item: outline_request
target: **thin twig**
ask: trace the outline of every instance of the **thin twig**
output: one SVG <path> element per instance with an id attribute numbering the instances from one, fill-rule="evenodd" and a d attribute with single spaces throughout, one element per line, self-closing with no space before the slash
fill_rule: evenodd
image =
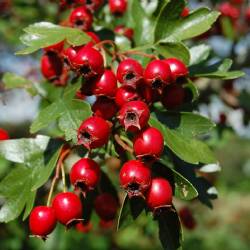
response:
<path id="1" fill-rule="evenodd" d="M 125 150 L 131 153 L 132 155 L 133 151 L 133 148 L 132 148 L 125 143 L 120 137 L 118 134 L 115 134 L 114 137 L 115 141 Z"/>

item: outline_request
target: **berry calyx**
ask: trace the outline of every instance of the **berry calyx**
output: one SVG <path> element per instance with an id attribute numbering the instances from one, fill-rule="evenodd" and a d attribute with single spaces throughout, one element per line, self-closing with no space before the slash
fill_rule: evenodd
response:
<path id="1" fill-rule="evenodd" d="M 134 146 L 134 152 L 137 158 L 143 160 L 148 161 L 158 159 L 162 153 L 164 148 L 164 139 L 161 133 L 158 129 L 151 127 L 149 127 L 140 132 L 135 138 L 133 148 Z"/>
<path id="2" fill-rule="evenodd" d="M 129 197 L 136 196 L 144 196 L 144 194 L 150 186 L 151 182 L 151 171 L 149 167 L 145 165 L 141 162 L 137 160 L 130 160 L 123 165 L 120 171 L 120 183 L 122 187 L 126 190 L 129 196 Z"/>
<path id="3" fill-rule="evenodd" d="M 138 100 L 139 98 L 138 94 L 135 88 L 134 88 L 130 86 L 126 85 L 117 89 L 115 98 L 116 104 L 120 107 L 121 107 L 126 103 L 131 101 Z"/>
<path id="4" fill-rule="evenodd" d="M 179 107 L 180 105 L 184 103 L 185 95 L 185 91 L 183 87 L 179 85 L 175 84 L 173 84 L 168 86 L 164 89 L 164 90 L 161 97 L 161 101 L 165 108 L 166 107 L 168 109 L 175 109 Z"/>
<path id="5" fill-rule="evenodd" d="M 135 132 L 139 131 L 147 125 L 150 115 L 150 111 L 148 107 L 144 102 L 140 101 L 130 101 L 132 102 L 125 103 L 120 110 L 118 115 L 119 121 L 122 126 L 124 126 L 126 131 Z"/>
<path id="6" fill-rule="evenodd" d="M 169 59 L 165 59 L 162 61 L 169 65 L 171 72 L 171 77 L 173 82 L 175 82 L 177 79 L 182 78 L 187 76 L 189 72 L 186 66 L 183 62 L 176 58 L 167 58 Z"/>
<path id="7" fill-rule="evenodd" d="M 110 133 L 110 129 L 109 125 L 103 118 L 95 116 L 96 117 L 91 117 L 82 122 L 82 123 L 78 130 L 78 134 L 77 136 L 78 140 L 78 144 L 81 144 L 88 149 L 92 149 L 100 147 L 107 143 L 109 138 Z"/>
<path id="8" fill-rule="evenodd" d="M 115 218 L 119 205 L 117 200 L 114 196 L 109 193 L 103 193 L 96 197 L 95 201 L 94 202 L 94 207 L 97 214 L 102 220 L 107 221 L 113 220 Z"/>
<path id="9" fill-rule="evenodd" d="M 40 237 L 45 240 L 49 234 L 53 231 L 56 226 L 57 221 L 54 209 L 52 207 L 44 206 L 38 206 L 34 208 L 33 209 L 29 217 L 29 226 L 31 233 L 35 236 Z"/>
<path id="10" fill-rule="evenodd" d="M 143 68 L 139 62 L 131 58 L 130 58 L 123 60 L 119 65 L 117 69 L 117 78 L 119 82 L 125 85 L 128 85 L 135 86 L 142 80 L 143 76 Z"/>
<path id="11" fill-rule="evenodd" d="M 92 111 L 93 111 L 95 116 L 97 116 L 101 117 L 106 120 L 109 120 L 113 118 L 117 112 L 118 110 L 118 108 L 114 100 L 111 99 L 104 96 L 99 96 L 95 102 L 92 107 Z"/>
<path id="12" fill-rule="evenodd" d="M 127 6 L 127 0 L 109 0 L 109 8 L 111 13 L 116 16 L 121 16 L 126 12 Z"/>
<path id="13" fill-rule="evenodd" d="M 109 97 L 114 97 L 116 93 L 117 87 L 117 80 L 115 75 L 112 70 L 105 70 L 101 77 L 92 82 L 92 88 L 93 94 L 99 96 L 99 95 L 103 95 Z"/>
<path id="14" fill-rule="evenodd" d="M 169 66 L 161 60 L 152 60 L 147 66 L 144 72 L 144 78 L 146 83 L 154 89 L 161 90 L 168 84 L 171 82 L 171 70 Z"/>
<path id="15" fill-rule="evenodd" d="M 92 15 L 86 7 L 82 6 L 75 8 L 71 13 L 69 19 L 71 26 L 74 27 L 78 28 L 82 30 L 87 31 L 91 28 L 93 20 L 93 16 Z"/>
<path id="16" fill-rule="evenodd" d="M 146 198 L 146 202 L 148 207 L 153 211 L 155 211 L 161 208 L 168 207 L 170 207 L 172 204 L 172 197 L 173 193 L 172 192 L 172 188 L 170 184 L 166 179 L 160 177 L 158 178 L 153 178 L 152 181 L 151 185 L 147 193 Z"/>
<path id="17" fill-rule="evenodd" d="M 70 227 L 79 221 L 82 217 L 82 206 L 81 201 L 77 195 L 73 193 L 69 192 L 63 192 L 65 193 L 60 193 L 56 195 L 52 203 L 52 206 L 55 212 L 56 217 L 59 222 L 64 225 L 68 228 Z"/>
<path id="18" fill-rule="evenodd" d="M 98 10 L 102 5 L 103 4 L 103 0 L 83 0 L 84 3 L 82 4 L 88 9 L 92 12 L 94 12 Z"/>
<path id="19" fill-rule="evenodd" d="M 0 141 L 5 140 L 6 140 L 10 139 L 9 135 L 7 131 L 1 128 L 0 129 Z"/>
<path id="20" fill-rule="evenodd" d="M 78 51 L 75 57 L 73 57 L 71 61 L 73 65 L 79 73 L 80 74 L 86 79 L 87 79 L 99 76 L 103 74 L 104 68 L 104 63 L 103 58 L 100 52 L 97 50 L 89 46 L 85 46 Z"/>
<path id="21" fill-rule="evenodd" d="M 82 158 L 75 163 L 71 169 L 70 174 L 70 179 L 72 186 L 73 184 L 76 190 L 78 189 L 84 193 L 88 191 L 93 190 L 97 185 L 100 179 L 100 174 L 101 174 L 99 165 L 94 161 L 92 159 L 86 158 Z"/>

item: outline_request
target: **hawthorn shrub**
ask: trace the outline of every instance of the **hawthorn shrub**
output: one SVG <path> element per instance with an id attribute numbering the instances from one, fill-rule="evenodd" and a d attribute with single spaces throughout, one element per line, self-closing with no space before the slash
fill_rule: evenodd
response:
<path id="1" fill-rule="evenodd" d="M 61 0 L 58 6 L 59 14 L 65 18 L 58 24 L 47 22 L 34 23 L 25 28 L 20 40 L 26 46 L 15 55 L 25 55 L 40 51 L 41 55 L 41 72 L 44 79 L 40 82 L 34 82 L 12 73 L 6 73 L 3 78 L 6 89 L 17 88 L 24 88 L 33 96 L 41 96 L 41 108 L 30 128 L 30 138 L 10 139 L 5 130 L 0 130 L 0 155 L 15 165 L 0 183 L 0 194 L 4 201 L 0 211 L 0 222 L 9 222 L 22 215 L 23 220 L 29 219 L 30 234 L 46 240 L 59 222 L 68 229 L 92 233 L 91 214 L 96 213 L 100 219 L 100 228 L 112 228 L 114 224 L 117 230 L 133 223 L 142 213 L 146 213 L 149 220 L 155 220 L 159 226 L 159 238 L 164 249 L 175 250 L 182 246 L 182 234 L 181 223 L 188 228 L 193 229 L 196 223 L 187 207 L 180 211 L 181 220 L 174 205 L 177 198 L 188 202 L 195 199 L 210 207 L 217 196 L 212 184 L 202 177 L 203 169 L 218 168 L 218 162 L 206 140 L 216 124 L 198 113 L 199 93 L 195 81 L 200 78 L 217 78 L 221 80 L 231 80 L 243 76 L 242 71 L 230 70 L 232 63 L 230 59 L 211 61 L 211 52 L 207 45 L 193 42 L 208 32 L 220 16 L 220 12 L 204 7 L 190 11 L 184 0 L 174 1 L 155 1 L 155 5 L 148 8 L 147 3 L 134 0 L 117 0 L 67 1 Z M 223 15 L 233 21 L 237 13 L 227 6 L 220 6 Z M 68 158 L 74 158 L 74 162 L 67 168 L 66 163 Z M 36 200 L 38 191 L 43 190 L 43 196 Z"/>

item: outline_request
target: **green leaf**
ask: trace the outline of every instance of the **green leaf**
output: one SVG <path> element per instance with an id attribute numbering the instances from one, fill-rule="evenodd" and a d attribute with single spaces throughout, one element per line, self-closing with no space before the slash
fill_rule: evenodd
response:
<path id="1" fill-rule="evenodd" d="M 21 36 L 20 41 L 28 47 L 20 51 L 16 52 L 17 55 L 23 55 L 32 53 L 39 49 L 44 48 L 62 41 L 66 40 L 70 45 L 77 46 L 85 44 L 92 39 L 84 32 L 78 29 L 56 25 L 48 22 L 42 22 L 31 25 L 24 29 L 25 34 Z"/>
<path id="2" fill-rule="evenodd" d="M 220 19 L 220 23 L 222 27 L 222 32 L 226 38 L 233 40 L 236 38 L 236 34 L 235 30 L 233 26 L 233 23 L 229 17 L 225 17 L 225 16 Z"/>
<path id="3" fill-rule="evenodd" d="M 205 61 L 208 57 L 211 51 L 211 47 L 207 45 L 203 44 L 195 46 L 191 48 L 190 49 L 190 65 L 193 65 L 198 64 L 203 61 Z"/>
<path id="4" fill-rule="evenodd" d="M 199 95 L 199 91 L 196 85 L 189 79 L 188 78 L 188 83 L 183 86 L 190 91 L 192 95 L 192 101 L 194 101 L 198 99 Z"/>
<path id="5" fill-rule="evenodd" d="M 215 71 L 217 72 L 209 73 L 204 73 L 196 74 L 195 77 L 213 78 L 218 78 L 224 80 L 228 80 L 235 79 L 245 76 L 245 73 L 241 71 L 231 71 L 227 72 Z"/>
<path id="6" fill-rule="evenodd" d="M 160 54 L 164 57 L 167 58 L 174 57 L 179 59 L 185 63 L 187 65 L 189 64 L 190 56 L 188 48 L 182 43 L 178 42 L 180 43 L 161 43 L 156 45 L 155 48 L 158 52 Z"/>
<path id="7" fill-rule="evenodd" d="M 37 157 L 39 155 L 45 151 L 49 142 L 50 138 L 46 136 L 41 135 L 37 135 L 37 137 L 35 138 L 24 139 L 20 139 L 1 141 L 0 144 L 0 155 L 6 159 L 13 162 L 20 163 L 27 163 L 27 166 L 30 166 L 30 160 Z"/>
<path id="8" fill-rule="evenodd" d="M 30 94 L 30 95 L 34 96 L 38 94 L 38 92 L 35 84 L 34 84 L 29 80 L 23 77 L 16 75 L 17 74 L 7 72 L 7 73 L 4 74 L 2 80 L 6 89 L 23 88 L 27 90 Z"/>
<path id="9" fill-rule="evenodd" d="M 158 21 L 155 28 L 155 42 L 178 42 L 198 36 L 210 29 L 212 24 L 216 21 L 220 13 L 216 11 L 212 11 L 207 8 L 200 8 L 193 12 L 185 18 L 177 18 L 176 15 L 170 14 L 175 11 L 172 10 L 177 8 L 179 14 L 180 9 L 183 9 L 184 5 L 184 1 L 179 1 L 177 2 L 173 0 L 163 8 L 161 13 L 159 16 Z"/>
<path id="10" fill-rule="evenodd" d="M 155 218 L 158 222 L 159 226 L 159 236 L 162 246 L 164 250 L 175 250 L 180 249 L 182 240 L 182 233 L 181 224 L 176 210 L 173 206 L 170 210 L 163 211 Z"/>
<path id="11" fill-rule="evenodd" d="M 82 121 L 89 117 L 92 113 L 91 108 L 89 103 L 82 101 L 77 100 L 73 100 L 68 107 L 65 102 L 64 105 L 64 110 L 63 114 L 59 119 L 59 127 L 65 134 L 65 138 L 67 141 L 71 140 L 75 143 L 77 143 L 77 130 L 79 127 Z"/>

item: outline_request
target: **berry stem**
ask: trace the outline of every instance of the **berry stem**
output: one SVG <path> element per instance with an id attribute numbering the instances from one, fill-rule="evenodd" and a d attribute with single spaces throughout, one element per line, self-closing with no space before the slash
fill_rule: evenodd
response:
<path id="1" fill-rule="evenodd" d="M 158 56 L 150 54 L 148 54 L 138 51 L 128 51 L 121 53 L 124 55 L 130 55 L 130 54 L 134 55 L 138 55 L 144 57 L 146 57 L 152 59 L 159 59 Z"/>
<path id="2" fill-rule="evenodd" d="M 54 189 L 56 182 L 59 178 L 60 172 L 60 170 L 62 167 L 64 159 L 67 157 L 70 152 L 70 149 L 66 149 L 65 151 L 61 152 L 61 154 L 57 162 L 55 174 L 52 180 L 52 181 L 48 197 L 47 202 L 47 206 L 50 206 L 51 202 L 51 200 Z"/>
<path id="3" fill-rule="evenodd" d="M 133 144 L 131 140 L 125 136 L 121 135 L 120 136 L 121 140 L 125 141 L 130 147 L 133 147 Z"/>
<path id="4" fill-rule="evenodd" d="M 118 134 L 115 134 L 114 137 L 115 141 L 125 150 L 132 154 L 133 152 L 133 148 L 128 145 L 122 140 Z"/>
<path id="5" fill-rule="evenodd" d="M 63 192 L 66 192 L 67 190 L 65 176 L 65 172 L 64 165 L 62 162 L 61 169 L 62 178 L 63 186 Z"/>

